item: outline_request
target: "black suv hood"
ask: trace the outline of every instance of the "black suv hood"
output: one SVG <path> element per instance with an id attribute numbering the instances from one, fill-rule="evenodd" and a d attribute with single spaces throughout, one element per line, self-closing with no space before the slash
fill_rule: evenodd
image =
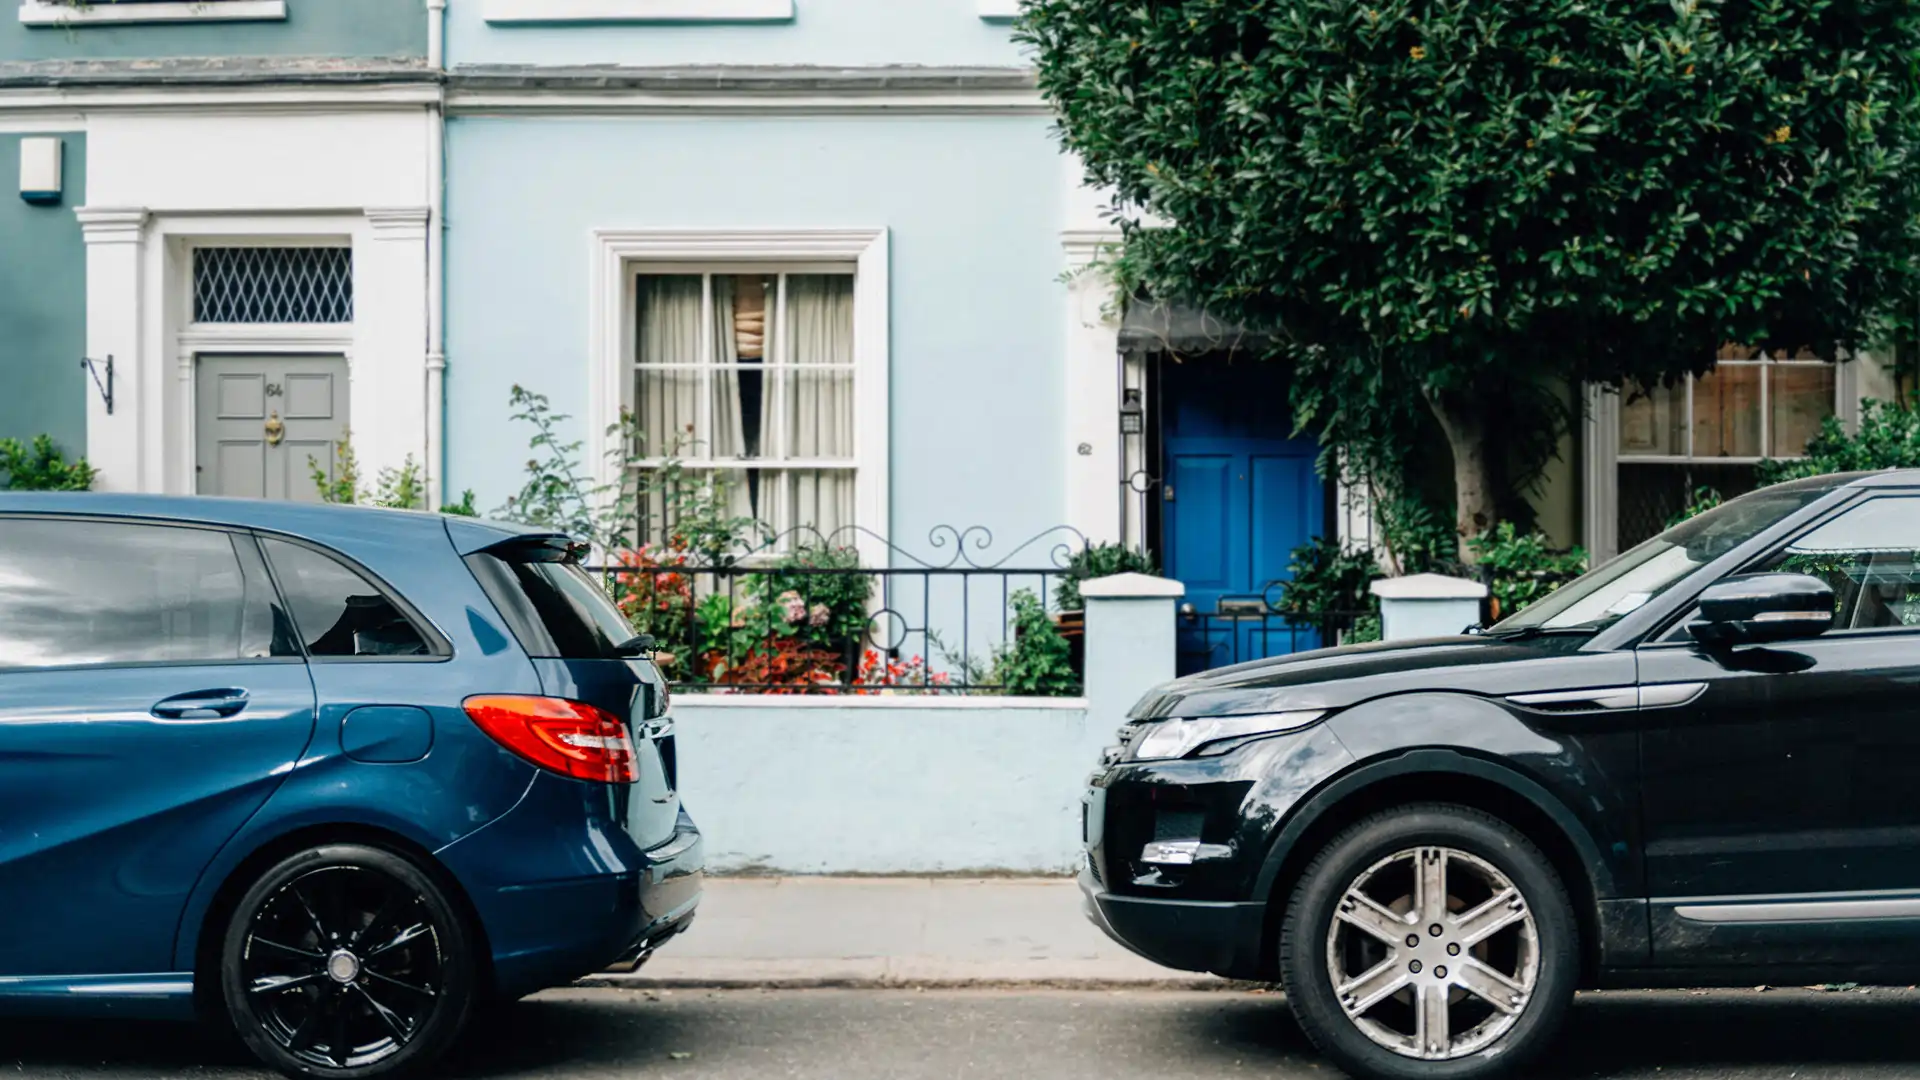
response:
<path id="1" fill-rule="evenodd" d="M 1380 696 L 1415 691 L 1449 691 L 1508 694 L 1563 688 L 1568 648 L 1579 643 L 1563 639 L 1538 639 L 1521 643 L 1480 636 L 1458 636 L 1316 650 L 1245 664 L 1178 679 L 1149 691 L 1129 714 L 1132 719 L 1232 715 L 1314 709 L 1340 709 Z"/>

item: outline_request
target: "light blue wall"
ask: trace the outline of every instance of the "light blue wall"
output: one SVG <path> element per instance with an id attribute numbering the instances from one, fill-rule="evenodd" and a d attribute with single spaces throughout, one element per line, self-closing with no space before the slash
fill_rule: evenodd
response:
<path id="1" fill-rule="evenodd" d="M 586 407 L 591 233 L 595 228 L 888 228 L 891 232 L 891 525 L 895 542 L 918 552 L 935 524 L 989 525 L 1006 545 L 1063 520 L 1065 287 L 1060 283 L 1063 168 L 1043 118 L 978 118 L 594 120 L 456 119 L 450 123 L 448 462 L 449 490 L 476 489 L 482 508 L 495 508 L 518 487 L 528 455 L 524 430 L 509 421 L 508 396 L 515 382 L 550 395 L 558 409 L 578 417 Z"/>
<path id="2" fill-rule="evenodd" d="M 32 206 L 19 199 L 17 182 L 0 194 L 0 260 L 0 438 L 28 439 L 39 433 L 51 434 L 69 459 L 83 457 L 86 449 L 86 396 L 91 390 L 79 365 L 86 346 L 86 256 L 81 228 L 73 212 L 86 191 L 86 138 L 80 133 L 60 135 L 64 145 L 64 201 L 59 205 Z M 0 177 L 17 178 L 21 135 L 0 134 Z"/>
<path id="3" fill-rule="evenodd" d="M 425 57 L 427 22 L 424 0 L 288 0 L 288 18 L 280 21 L 30 27 L 19 23 L 11 0 L 0 11 L 0 60 L 78 60 L 226 56 Z"/>
<path id="4" fill-rule="evenodd" d="M 454 0 L 449 9 L 449 61 L 456 64 L 616 64 L 638 66 L 723 65 L 877 65 L 1016 66 L 1022 62 L 1007 23 L 981 20 L 975 0 L 795 0 L 796 17 L 789 23 L 553 26 L 489 26 L 475 0 Z"/>
<path id="5" fill-rule="evenodd" d="M 707 866 L 718 873 L 1072 873 L 1081 855 L 1079 809 L 1084 780 L 1120 721 L 1112 716 L 1090 717 L 1085 701 L 938 697 L 867 699 L 743 697 L 724 702 L 710 695 L 676 694 L 673 703 L 683 792 L 706 838 Z"/>

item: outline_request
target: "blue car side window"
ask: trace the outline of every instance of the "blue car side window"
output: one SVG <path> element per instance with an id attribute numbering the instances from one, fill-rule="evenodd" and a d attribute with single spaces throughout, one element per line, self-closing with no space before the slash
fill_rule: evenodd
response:
<path id="1" fill-rule="evenodd" d="M 276 656 L 271 629 L 275 619 L 271 585 L 262 573 L 246 573 L 232 533 L 213 529 L 77 519 L 6 517 L 0 521 L 0 669 L 150 663 L 219 663 Z"/>
<path id="2" fill-rule="evenodd" d="M 315 549 L 272 538 L 263 538 L 261 542 L 292 613 L 293 623 L 310 656 L 318 658 L 361 657 L 426 657 L 435 654 L 427 639 L 380 587 L 341 561 Z"/>

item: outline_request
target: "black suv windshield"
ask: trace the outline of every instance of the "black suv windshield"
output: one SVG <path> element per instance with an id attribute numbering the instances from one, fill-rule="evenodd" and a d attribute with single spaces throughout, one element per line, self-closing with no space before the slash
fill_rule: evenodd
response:
<path id="1" fill-rule="evenodd" d="M 1489 629 L 1494 636 L 1530 636 L 1543 633 L 1595 633 L 1651 601 L 1701 567 L 1730 551 L 1828 493 L 1832 485 L 1797 485 L 1765 489 L 1733 500 L 1678 525 L 1632 549 Z"/>

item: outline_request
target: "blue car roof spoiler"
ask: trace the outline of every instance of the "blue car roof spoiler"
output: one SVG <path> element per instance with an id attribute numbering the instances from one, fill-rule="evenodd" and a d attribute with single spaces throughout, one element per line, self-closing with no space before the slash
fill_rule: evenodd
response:
<path id="1" fill-rule="evenodd" d="M 448 535 L 459 555 L 463 557 L 507 545 L 525 545 L 566 549 L 577 546 L 567 535 L 546 528 L 510 523 L 448 517 L 446 521 Z"/>

